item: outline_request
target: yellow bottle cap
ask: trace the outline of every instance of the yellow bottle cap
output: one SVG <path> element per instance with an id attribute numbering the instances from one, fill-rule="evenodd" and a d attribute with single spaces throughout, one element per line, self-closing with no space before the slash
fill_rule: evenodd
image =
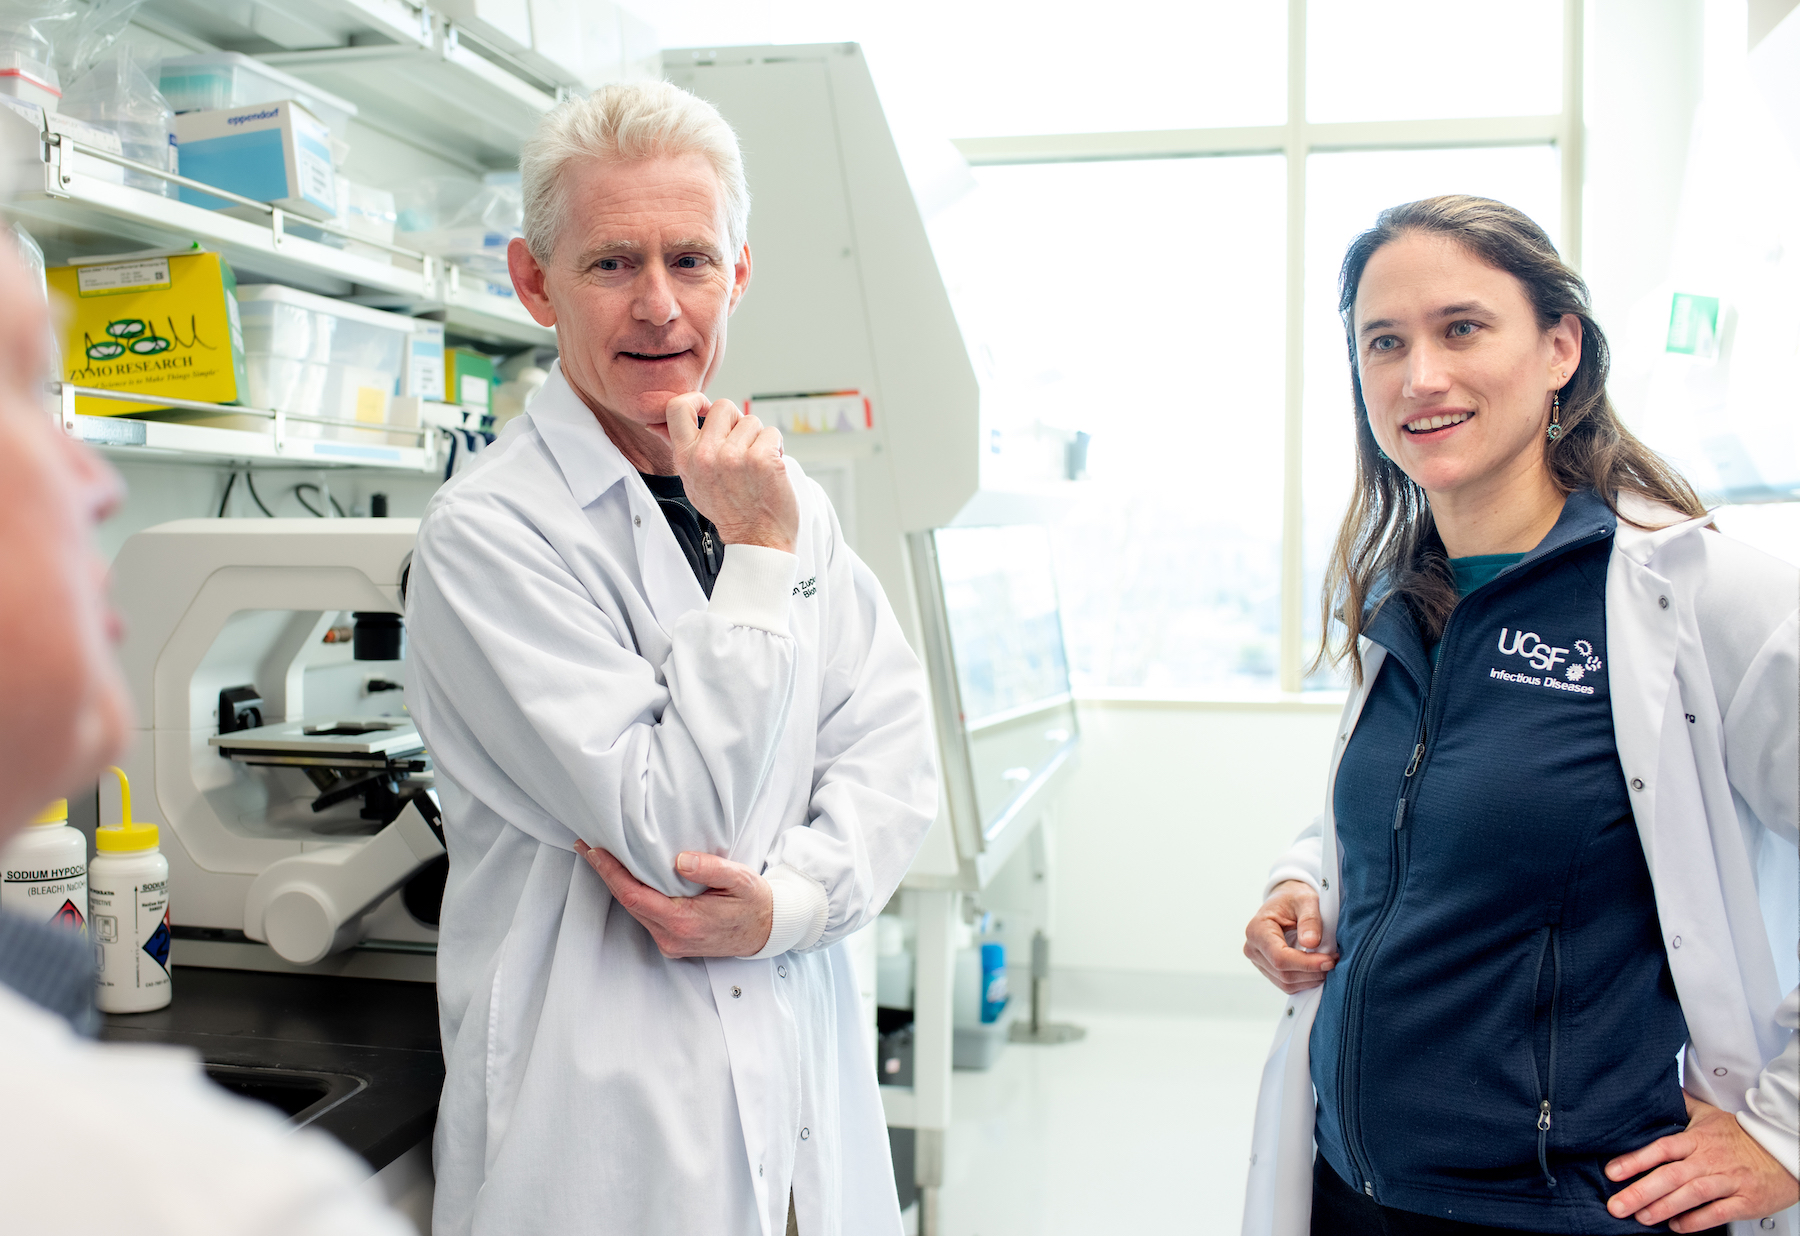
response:
<path id="1" fill-rule="evenodd" d="M 53 802 L 44 808 L 31 822 L 35 825 L 51 825 L 65 823 L 68 817 L 67 800 L 61 799 Z"/>
<path id="2" fill-rule="evenodd" d="M 120 785 L 121 819 L 119 825 L 96 828 L 95 845 L 97 851 L 107 853 L 142 851 L 158 847 L 159 831 L 155 824 L 132 821 L 129 782 L 122 770 L 111 766 L 110 771 L 117 777 Z"/>

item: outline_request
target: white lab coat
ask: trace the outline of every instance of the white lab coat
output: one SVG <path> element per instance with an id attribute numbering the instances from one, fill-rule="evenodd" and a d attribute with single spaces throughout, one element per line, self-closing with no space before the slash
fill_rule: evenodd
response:
<path id="1" fill-rule="evenodd" d="M 0 1093 L 5 1095 L 5 1118 L 0 1121 L 0 1229 L 11 1236 L 407 1236 L 413 1227 L 385 1205 L 365 1165 L 330 1137 L 315 1130 L 293 1130 L 271 1107 L 233 1097 L 206 1078 L 193 1051 L 150 1044 L 101 1044 L 76 1036 L 65 1021 L 0 984 Z"/>
<path id="2" fill-rule="evenodd" d="M 936 809 L 936 775 L 924 677 L 875 578 L 846 545 L 825 494 L 788 460 L 801 511 L 796 554 L 731 545 L 709 604 L 650 492 L 558 371 L 473 469 L 438 493 L 422 522 L 408 590 L 409 706 L 437 766 L 451 864 L 437 962 L 446 1074 L 436 1145 L 436 1233 L 781 1236 L 791 1193 L 806 1236 L 860 1236 L 901 1230 L 882 1108 L 844 938 L 876 916 L 908 867 Z M 751 959 L 668 960 L 571 848 L 577 838 L 614 853 L 640 880 L 670 895 L 698 894 L 672 868 L 681 850 L 712 851 L 765 872 L 777 894 L 770 954 Z"/>
<path id="3" fill-rule="evenodd" d="M 1783 882 L 1792 897 L 1800 772 L 1800 584 L 1794 569 L 1668 510 L 1627 496 L 1620 511 L 1662 529 L 1649 531 L 1619 521 L 1605 589 L 1616 744 L 1649 865 L 1671 970 L 1690 1032 L 1683 1071 L 1685 1089 L 1730 1112 L 1784 1165 L 1800 1162 L 1800 990 L 1781 994 L 1774 949 L 1795 950 L 1794 922 L 1764 924 L 1757 881 Z M 1289 998 L 1262 1075 L 1242 1229 L 1245 1236 L 1307 1236 L 1312 1195 L 1314 1098 L 1308 1048 L 1321 988 Z M 1268 885 L 1301 878 L 1319 889 L 1325 949 L 1336 947 L 1341 861 L 1331 805 L 1337 767 L 1386 652 L 1365 639 L 1360 646 L 1364 686 L 1349 693 L 1330 763 L 1324 811 L 1275 865 Z M 1733 1236 L 1800 1236 L 1792 1208 L 1764 1227 L 1753 1221 L 1732 1224 Z M 1322 886 L 1322 854 L 1334 855 L 1328 885 Z"/>

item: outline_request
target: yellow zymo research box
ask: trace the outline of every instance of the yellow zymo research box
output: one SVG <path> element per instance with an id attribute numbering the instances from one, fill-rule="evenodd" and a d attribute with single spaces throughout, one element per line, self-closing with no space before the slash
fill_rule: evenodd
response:
<path id="1" fill-rule="evenodd" d="M 63 337 L 63 376 L 71 384 L 215 403 L 239 402 L 246 387 L 242 332 L 235 295 L 236 282 L 230 267 L 216 252 L 173 255 L 144 255 L 113 262 L 55 267 L 46 271 L 50 289 L 62 298 L 66 321 Z M 83 415 L 112 416 L 154 409 L 157 405 L 80 397 L 76 409 Z"/>

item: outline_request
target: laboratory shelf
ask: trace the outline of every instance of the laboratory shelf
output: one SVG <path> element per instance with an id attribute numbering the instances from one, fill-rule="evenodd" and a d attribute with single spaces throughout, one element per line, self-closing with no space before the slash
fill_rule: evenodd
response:
<path id="1" fill-rule="evenodd" d="M 117 417 L 78 416 L 70 434 L 116 459 L 140 459 L 152 456 L 175 457 L 197 462 L 258 462 L 308 468 L 368 467 L 415 472 L 433 471 L 439 466 L 436 452 L 419 449 L 278 436 L 274 434 Z"/>
<path id="2" fill-rule="evenodd" d="M 150 0 L 143 11 L 163 33 L 186 41 L 245 52 L 358 105 L 358 122 L 440 154 L 472 171 L 516 167 L 519 146 L 558 98 L 555 86 L 501 50 L 488 47 L 428 7 L 401 0 L 316 0 L 305 6 L 278 6 L 265 0 L 240 0 L 228 5 L 212 0 Z"/>
<path id="3" fill-rule="evenodd" d="M 557 95 L 473 50 L 456 27 L 435 20 L 430 44 L 400 43 L 349 46 L 266 54 L 259 58 L 358 105 L 358 121 L 449 156 L 473 167 L 507 169 L 517 166 L 519 146 L 534 130 L 540 118 L 558 102 Z"/>
<path id="4" fill-rule="evenodd" d="M 46 186 L 22 192 L 4 208 L 9 216 L 24 223 L 55 261 L 59 256 L 128 251 L 135 248 L 187 249 L 196 241 L 204 248 L 220 252 L 238 273 L 259 276 L 327 295 L 344 295 L 357 285 L 426 298 L 424 262 L 396 265 L 288 233 L 287 226 L 304 226 L 306 221 L 284 218 L 282 229 L 165 197 L 82 173 L 46 165 Z"/>
<path id="5" fill-rule="evenodd" d="M 459 271 L 425 255 L 400 251 L 386 261 L 292 234 L 288 228 L 309 228 L 307 221 L 272 213 L 251 220 L 190 204 L 46 163 L 44 187 L 19 194 L 3 211 L 26 226 L 53 259 L 143 248 L 186 249 L 195 242 L 221 253 L 245 282 L 268 280 L 417 316 L 442 317 L 450 334 L 496 347 L 554 346 L 555 331 L 539 326 L 516 300 L 463 285 Z M 0 113 L 0 123 L 7 123 L 12 113 Z"/>
<path id="6" fill-rule="evenodd" d="M 136 393 L 126 394 L 56 382 L 52 388 L 59 401 L 58 423 L 65 433 L 118 459 L 139 459 L 151 456 L 177 457 L 196 462 L 244 461 L 312 468 L 365 467 L 418 472 L 432 471 L 440 466 L 435 429 L 409 430 L 400 427 L 348 426 L 352 431 L 373 435 L 405 434 L 417 439 L 417 446 L 336 440 L 290 433 L 289 423 L 343 427 L 346 422 L 230 405 L 213 405 Z M 270 428 L 260 431 L 118 416 L 89 416 L 74 412 L 76 395 L 138 403 L 160 403 L 172 408 L 223 416 L 267 418 Z"/>
<path id="7" fill-rule="evenodd" d="M 555 329 L 537 324 L 517 300 L 495 296 L 487 293 L 453 290 L 442 312 L 447 334 L 495 347 L 523 346 L 556 347 Z"/>
<path id="8" fill-rule="evenodd" d="M 523 347 L 556 347 L 555 329 L 539 325 L 515 297 L 499 296 L 463 285 L 459 271 L 452 266 L 438 286 L 439 296 L 418 297 L 364 290 L 348 299 L 367 306 L 417 317 L 429 317 L 443 322 L 449 339 L 506 350 L 518 350 Z"/>
<path id="9" fill-rule="evenodd" d="M 253 52 L 275 48 L 285 49 L 340 45 L 373 39 L 424 45 L 431 41 L 430 10 L 408 0 L 308 0 L 304 5 L 276 0 L 235 0 L 230 4 L 214 0 L 148 0 L 133 20 L 153 31 L 181 42 L 196 42 Z"/>

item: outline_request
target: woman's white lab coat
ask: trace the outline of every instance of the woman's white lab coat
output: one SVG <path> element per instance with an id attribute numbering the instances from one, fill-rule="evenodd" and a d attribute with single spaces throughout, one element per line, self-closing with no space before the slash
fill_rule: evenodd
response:
<path id="1" fill-rule="evenodd" d="M 938 795 L 923 676 L 874 577 L 846 546 L 824 493 L 789 460 L 802 520 L 795 554 L 731 545 L 709 604 L 651 493 L 558 372 L 474 468 L 439 492 L 421 525 L 407 601 L 411 711 L 435 759 L 451 859 L 437 964 L 446 1078 L 435 1145 L 437 1233 L 780 1236 L 791 1192 L 806 1236 L 856 1236 L 901 1230 L 877 1081 L 843 937 L 873 919 L 899 882 L 928 826 Z M 769 957 L 668 960 L 571 848 L 578 837 L 617 856 L 639 879 L 671 896 L 697 894 L 672 869 L 681 850 L 712 851 L 766 872 L 778 899 Z"/>
<path id="2" fill-rule="evenodd" d="M 1791 909 L 1766 925 L 1759 894 L 1774 906 L 1794 897 L 1800 758 L 1800 582 L 1794 569 L 1668 510 L 1627 497 L 1620 512 L 1662 529 L 1649 531 L 1619 521 L 1605 588 L 1615 739 L 1652 877 L 1668 959 L 1690 1034 L 1683 1070 L 1684 1087 L 1698 1098 L 1732 1112 L 1785 1165 L 1800 1162 L 1800 991 L 1782 992 L 1774 949 L 1791 956 L 1797 944 Z M 1244 1236 L 1307 1236 L 1312 1194 L 1314 1097 L 1307 1049 L 1321 988 L 1289 998 L 1263 1073 L 1252 1148 L 1243 1227 Z M 1365 640 L 1360 646 L 1364 686 L 1349 693 L 1330 764 L 1324 811 L 1272 869 L 1269 885 L 1300 878 L 1319 890 L 1325 949 L 1335 948 L 1341 865 L 1331 798 L 1340 759 L 1386 652 Z M 1753 1221 L 1732 1224 L 1733 1236 L 1799 1236 L 1792 1208 L 1765 1227 Z"/>

